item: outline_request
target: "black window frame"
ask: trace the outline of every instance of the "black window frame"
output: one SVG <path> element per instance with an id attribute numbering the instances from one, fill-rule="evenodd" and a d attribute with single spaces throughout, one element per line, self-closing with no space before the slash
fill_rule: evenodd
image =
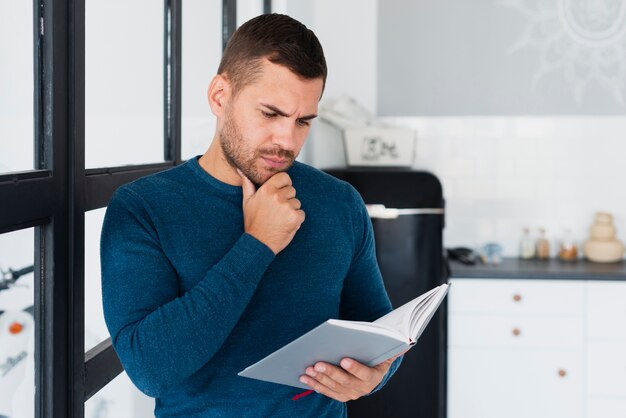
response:
<path id="1" fill-rule="evenodd" d="M 135 179 L 173 167 L 181 163 L 181 46 L 182 0 L 164 0 L 164 161 L 160 163 L 89 169 L 85 168 L 85 0 L 33 0 L 34 62 L 34 170 L 0 174 L 0 234 L 34 227 L 35 243 L 35 293 L 34 297 L 35 339 L 35 417 L 40 418 L 84 418 L 84 403 L 124 370 L 108 338 L 85 353 L 84 348 L 85 317 L 84 306 L 85 273 L 84 269 L 85 215 L 87 211 L 105 207 L 118 187 Z M 224 46 L 236 28 L 236 0 L 222 0 L 222 34 Z M 271 13 L 271 0 L 263 0 L 263 13 Z"/>

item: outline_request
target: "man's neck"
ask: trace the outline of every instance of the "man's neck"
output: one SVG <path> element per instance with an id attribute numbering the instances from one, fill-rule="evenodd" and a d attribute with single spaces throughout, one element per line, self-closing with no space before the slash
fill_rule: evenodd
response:
<path id="1" fill-rule="evenodd" d="M 218 138 L 215 137 L 209 148 L 199 160 L 200 166 L 209 174 L 221 182 L 235 186 L 241 186 L 242 183 L 241 178 L 236 171 L 227 161 L 220 146 Z"/>

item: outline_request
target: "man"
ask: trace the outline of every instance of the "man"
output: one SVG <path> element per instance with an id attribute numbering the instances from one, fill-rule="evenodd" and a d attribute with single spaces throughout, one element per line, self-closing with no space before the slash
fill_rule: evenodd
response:
<path id="1" fill-rule="evenodd" d="M 275 14 L 258 16 L 240 27 L 233 35 L 208 90 L 209 105 L 217 120 L 216 134 L 206 154 L 177 167 L 121 187 L 110 202 L 103 227 L 101 244 L 102 280 L 105 317 L 116 350 L 131 380 L 145 393 L 156 398 L 157 417 L 346 417 L 345 402 L 365 395 L 382 386 L 400 362 L 393 359 L 371 368 L 347 358 L 338 366 L 320 362 L 303 371 L 302 381 L 318 393 L 298 398 L 299 389 L 240 377 L 236 373 L 330 318 L 373 321 L 391 310 L 376 261 L 371 224 L 362 201 L 352 186 L 295 161 L 315 117 L 326 79 L 326 66 L 322 48 L 312 31 L 290 17 Z"/>

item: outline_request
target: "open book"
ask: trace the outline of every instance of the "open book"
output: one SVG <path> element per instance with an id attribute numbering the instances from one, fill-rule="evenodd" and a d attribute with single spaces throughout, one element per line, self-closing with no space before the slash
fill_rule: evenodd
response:
<path id="1" fill-rule="evenodd" d="M 396 309 L 373 322 L 364 322 L 330 319 L 302 336 L 240 372 L 240 376 L 307 389 L 311 389 L 299 381 L 299 377 L 304 374 L 306 368 L 322 361 L 338 365 L 342 358 L 348 357 L 367 365 L 374 366 L 409 349 L 414 345 L 446 295 L 449 284 L 442 284 Z"/>

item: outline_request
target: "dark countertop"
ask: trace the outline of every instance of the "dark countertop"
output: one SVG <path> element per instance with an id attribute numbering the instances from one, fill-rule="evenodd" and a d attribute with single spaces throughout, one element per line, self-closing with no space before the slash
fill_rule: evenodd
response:
<path id="1" fill-rule="evenodd" d="M 594 263 L 584 260 L 569 262 L 562 261 L 558 259 L 542 260 L 524 260 L 516 258 L 504 258 L 499 265 L 487 265 L 479 263 L 475 265 L 465 265 L 457 261 L 450 261 L 450 278 L 477 278 L 548 279 L 567 280 L 571 279 L 588 280 L 626 280 L 626 261 L 615 263 Z"/>

